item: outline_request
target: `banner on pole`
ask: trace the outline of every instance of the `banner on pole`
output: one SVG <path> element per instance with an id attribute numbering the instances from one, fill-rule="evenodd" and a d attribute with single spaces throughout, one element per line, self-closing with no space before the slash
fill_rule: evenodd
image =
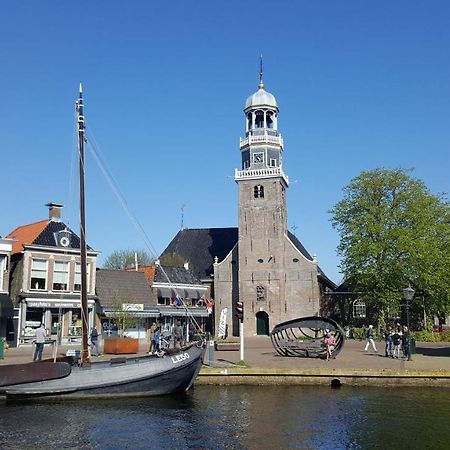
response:
<path id="1" fill-rule="evenodd" d="M 218 337 L 224 339 L 226 336 L 226 324 L 227 312 L 227 308 L 223 308 L 220 315 L 219 326 Z"/>

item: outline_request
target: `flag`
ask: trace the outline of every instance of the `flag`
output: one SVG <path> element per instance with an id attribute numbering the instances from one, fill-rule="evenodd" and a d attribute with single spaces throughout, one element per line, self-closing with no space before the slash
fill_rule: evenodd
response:
<path id="1" fill-rule="evenodd" d="M 213 310 L 213 302 L 209 299 L 205 299 L 206 301 L 206 305 L 208 314 L 211 314 Z"/>
<path id="2" fill-rule="evenodd" d="M 175 306 L 178 307 L 182 305 L 182 301 L 180 297 L 179 297 L 177 293 L 175 300 Z"/>

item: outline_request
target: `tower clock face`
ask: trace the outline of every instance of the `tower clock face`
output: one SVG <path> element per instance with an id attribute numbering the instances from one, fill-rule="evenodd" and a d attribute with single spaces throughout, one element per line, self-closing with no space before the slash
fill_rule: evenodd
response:
<path id="1" fill-rule="evenodd" d="M 253 156 L 254 163 L 263 163 L 264 161 L 264 153 L 255 153 Z"/>

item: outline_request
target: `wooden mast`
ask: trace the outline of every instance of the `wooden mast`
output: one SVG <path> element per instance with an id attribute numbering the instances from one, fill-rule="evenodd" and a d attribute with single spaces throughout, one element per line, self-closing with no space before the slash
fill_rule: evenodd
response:
<path id="1" fill-rule="evenodd" d="M 82 86 L 80 82 L 79 97 L 76 103 L 78 130 L 79 169 L 79 190 L 80 212 L 80 243 L 81 265 L 81 304 L 82 326 L 82 343 L 81 364 L 89 363 L 88 340 L 88 329 L 89 325 L 88 320 L 87 282 L 87 258 L 86 239 L 85 216 L 85 203 L 84 180 L 84 161 L 85 157 L 84 153 L 85 131 L 83 109 Z"/>

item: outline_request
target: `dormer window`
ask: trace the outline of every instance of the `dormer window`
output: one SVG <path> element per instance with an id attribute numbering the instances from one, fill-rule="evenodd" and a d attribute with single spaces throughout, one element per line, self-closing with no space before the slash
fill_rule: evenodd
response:
<path id="1" fill-rule="evenodd" d="M 260 185 L 258 185 L 254 187 L 254 198 L 264 198 L 264 187 Z"/>

